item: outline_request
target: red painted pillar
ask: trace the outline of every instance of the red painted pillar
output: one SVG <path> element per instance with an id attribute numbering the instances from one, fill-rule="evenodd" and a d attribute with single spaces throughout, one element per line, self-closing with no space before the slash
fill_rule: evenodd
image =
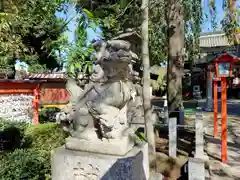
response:
<path id="1" fill-rule="evenodd" d="M 222 93 L 221 93 L 222 109 L 221 107 L 222 111 L 222 141 L 221 154 L 221 158 L 223 163 L 227 163 L 227 84 L 226 77 L 223 77 L 221 80 L 221 89 Z"/>
<path id="2" fill-rule="evenodd" d="M 214 137 L 217 137 L 218 135 L 218 82 L 215 78 L 214 83 Z"/>
<path id="3" fill-rule="evenodd" d="M 33 112 L 34 124 L 38 124 L 39 122 L 39 116 L 38 112 L 39 102 L 39 86 L 37 86 L 34 90 L 33 92 L 34 96 L 33 104 L 34 110 Z"/>

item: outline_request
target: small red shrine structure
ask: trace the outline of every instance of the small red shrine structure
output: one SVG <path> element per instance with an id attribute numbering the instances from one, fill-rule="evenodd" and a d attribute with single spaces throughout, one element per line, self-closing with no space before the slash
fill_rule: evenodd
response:
<path id="1" fill-rule="evenodd" d="M 39 91 L 40 84 L 44 81 L 35 81 L 27 80 L 23 81 L 13 80 L 0 80 L 0 95 L 13 94 L 30 94 L 34 96 L 33 103 L 32 101 L 33 107 L 33 122 L 34 124 L 38 124 L 39 120 L 38 114 L 39 102 Z"/>
<path id="2" fill-rule="evenodd" d="M 33 122 L 34 124 L 38 124 L 39 120 L 39 116 L 38 118 L 39 112 L 39 108 L 44 107 L 51 107 L 51 106 L 60 108 L 65 106 L 69 101 L 70 97 L 70 95 L 66 89 L 66 80 L 67 80 L 63 73 L 47 74 L 49 73 L 43 73 L 41 74 L 34 74 L 29 76 L 28 79 L 22 80 L 0 79 L 0 96 L 3 95 L 19 95 L 23 94 L 28 95 L 33 95 L 34 99 L 32 103 L 33 107 Z"/>
<path id="3" fill-rule="evenodd" d="M 64 73 L 54 73 L 50 74 L 46 73 L 37 73 L 39 74 L 34 74 L 29 76 L 28 79 L 37 81 L 41 81 L 40 92 L 39 90 L 40 95 L 39 104 L 40 102 L 41 106 L 47 107 L 51 106 L 60 107 L 63 105 L 63 106 L 69 102 L 70 96 L 70 95 L 66 89 L 66 85 L 67 79 Z"/>
<path id="4" fill-rule="evenodd" d="M 233 64 L 240 60 L 236 57 L 227 53 L 224 53 L 216 58 L 216 59 L 212 61 L 212 66 L 214 74 L 214 136 L 217 137 L 218 135 L 218 122 L 217 118 L 218 112 L 218 92 L 217 87 L 218 89 L 218 83 L 217 83 L 220 79 L 221 83 L 221 116 L 222 120 L 221 127 L 222 125 L 221 132 L 222 130 L 221 137 L 222 141 L 221 148 L 221 156 L 222 162 L 226 163 L 227 161 L 227 79 L 228 77 L 232 77 L 232 74 Z"/>

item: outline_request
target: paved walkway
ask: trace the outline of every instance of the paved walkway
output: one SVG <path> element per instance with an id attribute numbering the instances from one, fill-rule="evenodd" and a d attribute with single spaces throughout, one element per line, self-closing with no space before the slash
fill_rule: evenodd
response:
<path id="1" fill-rule="evenodd" d="M 216 180 L 221 179 L 231 179 L 235 180 L 236 179 L 240 180 L 240 117 L 228 116 L 228 160 L 227 164 L 224 164 L 220 163 L 221 157 L 221 119 L 220 114 L 218 120 L 219 122 L 218 137 L 216 138 L 213 137 L 213 126 L 212 128 L 213 120 L 213 116 L 208 114 L 204 116 L 205 131 L 206 135 L 205 140 L 206 145 L 205 146 L 206 153 L 207 153 L 210 159 L 209 163 L 210 171 L 211 176 L 213 180 L 216 179 Z"/>
<path id="2" fill-rule="evenodd" d="M 205 150 L 209 157 L 209 174 L 212 180 L 240 180 L 240 100 L 231 99 L 227 101 L 228 121 L 228 134 L 227 132 L 228 138 L 228 160 L 227 164 L 221 163 L 221 113 L 220 115 L 221 109 L 221 100 L 217 101 L 219 102 L 218 107 L 219 111 L 218 118 L 218 137 L 216 138 L 213 137 L 213 112 L 208 112 L 210 113 L 204 112 L 204 124 L 206 136 L 205 139 Z M 204 100 L 200 101 L 200 106 L 204 107 Z"/>
<path id="3" fill-rule="evenodd" d="M 213 112 L 204 112 L 203 115 L 205 131 L 205 151 L 209 157 L 207 169 L 208 169 L 207 173 L 208 179 L 215 180 L 240 180 L 240 100 L 234 100 L 227 100 L 228 122 L 228 160 L 227 164 L 221 163 L 221 113 L 220 115 L 221 109 L 221 100 L 218 101 L 218 113 L 219 111 L 218 118 L 218 137 L 216 138 L 213 137 Z M 205 100 L 199 100 L 199 104 L 203 109 L 205 106 Z M 185 102 L 186 106 L 192 105 L 190 104 L 194 102 Z M 195 119 L 195 115 L 191 115 L 191 119 Z M 190 124 L 193 123 L 190 119 Z"/>

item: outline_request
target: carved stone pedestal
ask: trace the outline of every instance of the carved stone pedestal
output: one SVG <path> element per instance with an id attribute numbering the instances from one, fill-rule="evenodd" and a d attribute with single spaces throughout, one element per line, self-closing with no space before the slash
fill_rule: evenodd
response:
<path id="1" fill-rule="evenodd" d="M 64 147 L 62 147 L 55 149 L 52 155 L 52 180 L 149 180 L 148 153 L 148 145 L 145 143 L 134 147 L 126 155 L 122 156 L 111 155 L 107 155 L 96 153 L 80 151 L 75 151 L 67 149 Z"/>

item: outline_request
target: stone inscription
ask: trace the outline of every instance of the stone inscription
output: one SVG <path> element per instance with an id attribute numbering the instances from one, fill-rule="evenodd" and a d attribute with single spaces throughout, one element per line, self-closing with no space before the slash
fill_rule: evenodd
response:
<path id="1" fill-rule="evenodd" d="M 3 95 L 1 96 L 0 97 L 0 118 L 5 119 L 3 120 L 16 121 L 21 122 L 32 123 L 33 117 L 33 104 L 32 106 L 33 96 L 31 95 Z"/>
<path id="2" fill-rule="evenodd" d="M 98 167 L 91 164 L 86 165 L 81 164 L 81 162 L 78 162 L 76 166 L 76 167 L 73 168 L 74 178 L 74 180 L 99 180 L 100 178 L 100 171 Z"/>

